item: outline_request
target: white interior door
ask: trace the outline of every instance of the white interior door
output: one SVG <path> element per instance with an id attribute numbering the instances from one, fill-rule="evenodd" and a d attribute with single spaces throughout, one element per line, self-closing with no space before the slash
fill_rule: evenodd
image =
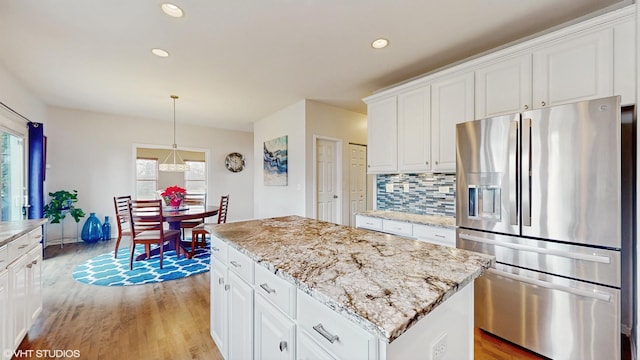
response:
<path id="1" fill-rule="evenodd" d="M 367 149 L 365 145 L 349 144 L 349 157 L 350 161 L 349 186 L 350 195 L 349 199 L 350 209 L 350 226 L 355 227 L 355 217 L 356 213 L 366 211 L 366 188 L 367 184 L 366 171 L 366 157 Z"/>
<path id="2" fill-rule="evenodd" d="M 317 139 L 316 146 L 316 178 L 317 192 L 316 219 L 336 223 L 340 223 L 339 218 L 339 208 L 340 204 L 338 182 L 338 159 L 337 148 L 338 142 L 324 139 Z"/>

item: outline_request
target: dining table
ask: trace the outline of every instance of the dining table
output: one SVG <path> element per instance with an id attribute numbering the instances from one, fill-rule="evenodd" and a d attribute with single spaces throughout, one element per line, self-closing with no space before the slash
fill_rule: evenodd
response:
<path id="1" fill-rule="evenodd" d="M 171 208 L 163 208 L 163 220 L 168 223 L 170 230 L 180 230 L 182 221 L 209 217 L 217 215 L 219 210 L 219 206 L 192 206 L 175 209 Z M 176 256 L 178 256 L 180 251 L 184 254 L 189 254 L 187 246 L 191 247 L 191 242 L 181 240 L 179 243 L 179 249 L 175 249 L 175 242 L 171 241 L 166 242 L 163 246 L 163 251 L 166 252 L 172 250 L 176 250 Z M 159 247 L 150 250 L 150 256 L 159 255 L 160 249 Z M 136 256 L 136 260 L 143 260 L 147 258 L 146 252 Z"/>

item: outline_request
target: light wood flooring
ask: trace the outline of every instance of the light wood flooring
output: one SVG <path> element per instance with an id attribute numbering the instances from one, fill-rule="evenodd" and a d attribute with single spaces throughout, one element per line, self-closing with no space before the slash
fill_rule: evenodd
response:
<path id="1" fill-rule="evenodd" d="M 85 260 L 111 250 L 115 242 L 111 241 L 92 244 L 79 243 L 67 244 L 61 250 L 59 246 L 50 246 L 46 249 L 43 267 L 44 295 L 43 311 L 34 324 L 21 344 L 19 350 L 79 350 L 81 359 L 223 359 L 209 334 L 209 272 L 178 280 L 146 285 L 119 287 L 104 287 L 82 284 L 72 279 L 71 274 L 74 267 Z M 475 360 L 490 360 L 541 359 L 535 355 L 476 329 L 475 334 Z"/>

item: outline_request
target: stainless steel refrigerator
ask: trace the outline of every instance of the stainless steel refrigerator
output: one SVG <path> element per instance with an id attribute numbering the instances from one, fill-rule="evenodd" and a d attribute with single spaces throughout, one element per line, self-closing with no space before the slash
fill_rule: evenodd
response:
<path id="1" fill-rule="evenodd" d="M 487 331 L 552 359 L 620 359 L 621 291 L 631 291 L 622 285 L 622 266 L 621 121 L 620 98 L 616 96 L 457 124 L 457 247 L 495 255 L 496 265 L 476 281 L 475 300 L 475 325 Z"/>

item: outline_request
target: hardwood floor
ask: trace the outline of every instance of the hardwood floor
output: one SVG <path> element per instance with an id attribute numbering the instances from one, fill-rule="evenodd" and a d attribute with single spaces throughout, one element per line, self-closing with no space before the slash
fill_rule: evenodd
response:
<path id="1" fill-rule="evenodd" d="M 43 311 L 21 344 L 18 350 L 78 350 L 82 359 L 223 359 L 209 333 L 209 272 L 174 281 L 146 285 L 119 287 L 104 287 L 88 285 L 77 282 L 71 278 L 72 269 L 84 260 L 111 250 L 114 245 L 113 241 L 90 244 L 80 243 L 66 244 L 63 249 L 53 245 L 47 248 L 43 265 L 44 299 Z M 475 359 L 487 360 L 541 359 L 535 355 L 476 329 L 475 334 Z"/>

